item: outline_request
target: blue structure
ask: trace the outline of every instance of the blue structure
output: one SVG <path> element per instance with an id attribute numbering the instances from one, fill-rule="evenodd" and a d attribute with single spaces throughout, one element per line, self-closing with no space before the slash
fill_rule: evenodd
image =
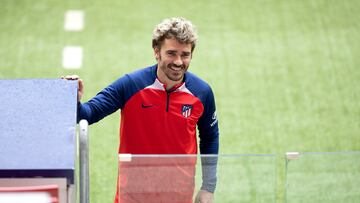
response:
<path id="1" fill-rule="evenodd" d="M 23 177 L 61 177 L 66 178 L 69 184 L 74 184 L 76 152 L 76 125 L 77 103 L 77 81 L 70 81 L 58 79 L 19 79 L 15 80 L 0 80 L 0 178 Z"/>

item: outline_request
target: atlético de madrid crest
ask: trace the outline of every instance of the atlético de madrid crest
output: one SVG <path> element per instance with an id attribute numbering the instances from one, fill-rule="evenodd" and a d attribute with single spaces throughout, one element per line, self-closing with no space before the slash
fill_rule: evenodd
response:
<path id="1" fill-rule="evenodd" d="M 191 114 L 191 113 L 193 106 L 191 105 L 183 105 L 182 108 L 182 115 L 186 118 L 190 116 Z"/>

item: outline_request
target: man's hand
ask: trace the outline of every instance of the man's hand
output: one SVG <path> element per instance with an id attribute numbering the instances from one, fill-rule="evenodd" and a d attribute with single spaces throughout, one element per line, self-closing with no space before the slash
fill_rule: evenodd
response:
<path id="1" fill-rule="evenodd" d="M 78 101 L 80 101 L 83 95 L 84 89 L 83 80 L 78 77 L 80 76 L 76 75 L 66 75 L 68 76 L 63 77 L 65 76 L 61 76 L 61 79 L 72 80 L 78 80 Z"/>
<path id="2" fill-rule="evenodd" d="M 214 201 L 214 197 L 213 193 L 209 192 L 205 190 L 201 190 L 197 193 L 194 203 L 213 203 Z"/>

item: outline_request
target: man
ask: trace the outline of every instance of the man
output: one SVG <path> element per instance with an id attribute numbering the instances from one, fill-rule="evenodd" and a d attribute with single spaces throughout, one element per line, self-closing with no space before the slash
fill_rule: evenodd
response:
<path id="1" fill-rule="evenodd" d="M 214 97 L 210 86 L 205 82 L 193 74 L 187 71 L 190 64 L 197 39 L 197 35 L 191 22 L 183 18 L 166 19 L 156 26 L 153 32 L 152 45 L 157 64 L 125 75 L 104 89 L 88 102 L 82 104 L 79 102 L 78 113 L 78 120 L 85 119 L 92 124 L 121 108 L 120 139 L 119 153 L 142 154 L 197 154 L 196 125 L 199 129 L 200 149 L 200 154 L 218 154 L 219 136 Z M 216 183 L 216 160 L 202 160 L 203 172 L 203 185 L 196 197 L 195 202 L 213 202 L 213 194 Z M 128 202 L 141 202 L 145 200 L 151 203 L 154 196 L 137 197 L 133 196 L 124 197 L 126 188 L 122 186 L 131 181 L 128 175 L 124 181 L 121 177 L 118 182 L 120 186 L 117 191 L 115 202 Z M 188 189 L 179 200 L 175 195 L 172 202 L 192 202 L 193 182 L 189 179 L 184 183 Z M 79 100 L 83 94 L 83 82 L 79 78 Z M 193 176 L 194 170 L 190 172 L 180 168 L 181 173 Z M 67 76 L 66 79 L 78 79 L 78 76 Z M 166 202 L 166 200 L 153 200 L 153 202 Z"/>

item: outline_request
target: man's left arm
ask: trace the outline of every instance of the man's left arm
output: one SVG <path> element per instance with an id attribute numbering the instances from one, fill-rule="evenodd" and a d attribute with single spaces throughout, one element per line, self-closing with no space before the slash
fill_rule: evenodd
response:
<path id="1" fill-rule="evenodd" d="M 217 177 L 216 173 L 217 167 L 217 157 L 219 149 L 219 135 L 218 122 L 216 112 L 215 101 L 213 93 L 210 87 L 208 93 L 204 102 L 204 112 L 202 116 L 199 120 L 198 127 L 199 131 L 200 143 L 201 163 L 202 167 L 202 180 L 203 180 L 201 189 L 198 194 L 195 202 L 212 202 L 214 192 L 216 187 Z"/>

